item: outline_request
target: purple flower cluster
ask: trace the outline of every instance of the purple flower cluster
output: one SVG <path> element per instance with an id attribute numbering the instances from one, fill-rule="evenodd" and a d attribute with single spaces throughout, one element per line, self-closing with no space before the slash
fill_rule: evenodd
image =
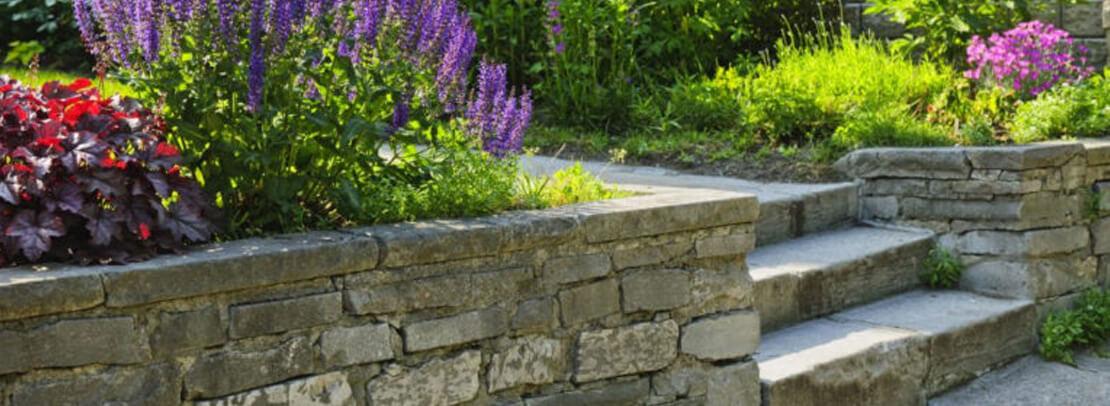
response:
<path id="1" fill-rule="evenodd" d="M 565 52 L 566 48 L 566 43 L 561 39 L 564 27 L 560 22 L 561 15 L 560 8 L 560 2 L 557 0 L 550 0 L 547 2 L 548 12 L 547 19 L 548 21 L 551 39 L 552 43 L 554 43 L 554 52 L 557 54 L 561 54 Z"/>
<path id="2" fill-rule="evenodd" d="M 1073 40 L 1067 32 L 1047 23 L 1032 21 L 1019 24 L 1016 28 L 999 34 L 994 34 L 987 40 L 975 35 L 967 50 L 967 62 L 973 67 L 964 73 L 966 77 L 1009 88 L 1025 96 L 1034 97 L 1061 82 L 1077 82 L 1093 73 L 1093 68 L 1086 67 L 1088 50 L 1082 46 L 1074 46 Z"/>
<path id="3" fill-rule="evenodd" d="M 483 149 L 490 154 L 500 157 L 520 151 L 523 145 L 523 138 L 531 120 L 532 104 L 530 92 L 524 91 L 518 98 L 513 91 L 507 91 L 507 69 L 505 65 L 491 64 L 483 61 L 479 67 L 478 86 L 476 94 L 470 102 L 465 116 L 467 120 L 467 132 L 482 141 Z"/>

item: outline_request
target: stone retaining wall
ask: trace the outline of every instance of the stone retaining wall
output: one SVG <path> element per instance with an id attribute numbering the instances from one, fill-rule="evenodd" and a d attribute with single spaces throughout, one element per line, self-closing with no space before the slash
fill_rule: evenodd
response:
<path id="1" fill-rule="evenodd" d="M 940 233 L 939 243 L 960 256 L 968 266 L 960 287 L 992 295 L 1038 300 L 1044 310 L 1066 304 L 1076 293 L 1099 284 L 1110 287 L 1110 202 L 1110 173 L 1110 141 L 1048 143 L 1026 146 L 917 149 L 874 149 L 858 151 L 842 159 L 837 165 L 845 172 L 862 181 L 860 203 L 862 219 L 930 229 Z"/>
<path id="2" fill-rule="evenodd" d="M 1037 19 L 1051 23 L 1068 31 L 1076 38 L 1078 44 L 1082 44 L 1090 49 L 1092 65 L 1101 66 L 1107 64 L 1107 56 L 1110 51 L 1110 1 L 1096 0 L 1084 0 L 1080 4 L 1064 5 L 1055 4 L 1049 7 L 1048 11 Z M 858 30 L 869 31 L 881 38 L 892 38 L 901 37 L 905 32 L 905 28 L 881 15 L 870 15 L 863 12 L 872 4 L 863 0 L 844 0 L 844 18 L 847 23 Z"/>
<path id="3" fill-rule="evenodd" d="M 724 405 L 759 404 L 758 368 L 751 358 L 761 333 L 744 256 L 754 246 L 753 224 L 759 212 L 755 197 L 715 191 L 678 190 L 665 193 L 536 212 L 524 212 L 467 221 L 437 221 L 231 242 L 123 267 L 51 267 L 0 271 L 0 406 L 125 403 L 149 405 L 348 404 L 401 405 L 505 404 L 548 405 L 668 403 Z"/>

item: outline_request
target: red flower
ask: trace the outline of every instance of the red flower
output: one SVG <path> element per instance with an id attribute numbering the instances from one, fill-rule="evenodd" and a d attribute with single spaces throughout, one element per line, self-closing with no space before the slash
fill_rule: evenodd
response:
<path id="1" fill-rule="evenodd" d="M 180 155 L 178 149 L 171 145 L 163 142 L 158 144 L 155 151 L 155 157 L 172 157 Z"/>
<path id="2" fill-rule="evenodd" d="M 148 224 L 142 223 L 139 226 L 139 234 L 140 240 L 144 240 L 144 241 L 150 238 L 151 234 Z"/>

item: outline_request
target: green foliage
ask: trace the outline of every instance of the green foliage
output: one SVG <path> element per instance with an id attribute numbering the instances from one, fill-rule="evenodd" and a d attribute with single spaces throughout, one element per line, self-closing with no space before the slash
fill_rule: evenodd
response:
<path id="1" fill-rule="evenodd" d="M 24 66 L 29 65 L 33 59 L 43 53 L 47 49 L 37 41 L 15 41 L 9 44 L 9 50 L 3 61 L 5 63 L 15 63 Z"/>
<path id="2" fill-rule="evenodd" d="M 746 87 L 750 122 L 763 137 L 773 143 L 792 143 L 822 141 L 828 138 L 851 117 L 861 117 L 869 122 L 848 130 L 845 136 L 859 134 L 881 122 L 884 117 L 891 122 L 889 114 L 870 114 L 897 108 L 914 117 L 921 117 L 928 104 L 952 85 L 955 75 L 952 70 L 942 65 L 928 62 L 915 63 L 902 54 L 888 50 L 880 41 L 868 38 L 853 39 L 845 26 L 836 34 L 827 32 L 784 39 L 778 45 L 778 62 L 757 67 Z M 905 120 L 896 120 L 899 127 L 912 128 L 919 134 L 927 132 L 928 139 L 910 144 L 935 145 L 933 133 L 920 126 L 909 126 Z"/>
<path id="3" fill-rule="evenodd" d="M 764 52 L 774 53 L 776 44 L 785 32 L 804 33 L 813 33 L 829 26 L 835 26 L 839 22 L 842 12 L 842 4 L 840 0 L 757 0 L 752 2 L 751 9 L 747 23 L 749 35 L 742 41 L 743 47 L 748 53 L 753 54 Z"/>
<path id="4" fill-rule="evenodd" d="M 963 263 L 946 249 L 939 247 L 935 247 L 929 254 L 924 263 L 925 271 L 921 276 L 922 282 L 934 289 L 941 288 L 948 289 L 956 287 L 965 268 Z"/>
<path id="5" fill-rule="evenodd" d="M 1074 365 L 1074 351 L 1076 347 L 1097 345 L 1110 339 L 1110 291 L 1103 289 L 1093 289 L 1083 294 L 1073 309 L 1055 313 L 1049 316 L 1041 328 L 1041 339 L 1040 352 L 1045 359 Z"/>
<path id="6" fill-rule="evenodd" d="M 517 186 L 517 200 L 522 207 L 531 208 L 540 208 L 553 207 L 626 197 L 631 195 L 616 188 L 607 186 L 597 177 L 585 171 L 580 162 L 560 170 L 549 176 L 532 176 L 524 173 L 519 178 Z"/>
<path id="7" fill-rule="evenodd" d="M 747 121 L 744 112 L 743 87 L 745 78 L 739 74 L 739 70 L 720 68 L 713 79 L 690 78 L 682 79 L 675 85 L 640 100 L 635 113 L 636 120 L 641 126 L 659 132 L 678 131 L 747 132 Z"/>
<path id="8" fill-rule="evenodd" d="M 543 0 L 463 0 L 459 3 L 466 6 L 472 19 L 472 23 L 477 32 L 479 40 L 478 52 L 494 60 L 508 65 L 510 81 L 515 84 L 534 84 L 540 79 L 535 73 L 541 68 L 540 64 L 547 51 L 547 37 L 548 29 L 543 22 L 546 16 Z"/>
<path id="9" fill-rule="evenodd" d="M 865 11 L 869 14 L 884 14 L 907 28 L 906 36 L 894 42 L 895 47 L 923 54 L 933 59 L 963 62 L 966 48 L 973 36 L 988 36 L 992 33 L 1012 28 L 1018 23 L 1031 20 L 1040 8 L 1058 3 L 1054 1 L 1024 0 L 999 1 L 995 0 L 874 0 L 875 5 Z M 1063 0 L 1074 4 L 1074 0 Z"/>
<path id="10" fill-rule="evenodd" d="M 1110 82 L 1107 78 L 1108 71 L 1102 75 L 1093 77 L 1078 85 L 1072 86 L 1059 86 L 1018 107 L 1010 128 L 1013 141 L 1020 143 L 1025 143 L 1064 138 L 1102 137 L 1110 135 Z"/>
<path id="11" fill-rule="evenodd" d="M 90 67 L 92 60 L 85 52 L 73 20 L 72 11 L 72 0 L 0 0 L 0 55 L 7 55 L 5 59 L 12 58 L 11 53 L 18 43 L 36 42 L 44 48 L 42 55 L 42 66 L 69 69 L 78 69 Z M 24 47 L 19 55 L 26 55 Z"/>

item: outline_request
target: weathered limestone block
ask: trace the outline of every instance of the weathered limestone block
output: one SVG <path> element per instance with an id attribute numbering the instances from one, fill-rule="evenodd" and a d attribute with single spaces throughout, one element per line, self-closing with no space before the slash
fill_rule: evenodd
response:
<path id="1" fill-rule="evenodd" d="M 417 352 L 432 349 L 463 344 L 500 335 L 508 331 L 508 316 L 502 308 L 492 307 L 450 317 L 420 322 L 404 327 L 405 345 L 406 352 Z"/>
<path id="2" fill-rule="evenodd" d="M 458 404 L 474 399 L 478 394 L 480 384 L 479 377 L 481 365 L 481 353 L 477 351 L 468 351 L 449 359 L 431 361 L 417 368 L 404 368 L 393 364 L 367 384 L 367 393 L 371 404 L 377 406 L 445 406 Z"/>
<path id="3" fill-rule="evenodd" d="M 672 362 L 677 355 L 679 332 L 678 324 L 671 319 L 661 323 L 643 323 L 619 328 L 585 332 L 581 333 L 578 340 L 577 369 L 574 380 L 581 383 L 614 377 L 658 370 L 664 368 Z"/>
<path id="4" fill-rule="evenodd" d="M 893 178 L 887 179 L 881 178 L 870 179 L 861 185 L 860 193 L 864 196 L 897 196 L 930 197 L 930 188 L 929 181 L 925 179 L 899 178 Z"/>
<path id="5" fill-rule="evenodd" d="M 1023 170 L 1061 166 L 1084 152 L 1084 147 L 1080 143 L 1066 142 L 1059 143 L 1044 143 L 1028 145 L 981 147 L 966 148 L 967 158 L 976 169 L 986 169 Z"/>
<path id="6" fill-rule="evenodd" d="M 219 309 L 213 306 L 182 312 L 164 312 L 159 315 L 159 324 L 152 334 L 150 342 L 154 352 L 160 356 L 176 354 L 185 351 L 209 347 L 224 343 L 228 339 L 225 327 L 220 318 Z"/>
<path id="7" fill-rule="evenodd" d="M 853 223 L 857 220 L 859 209 L 859 185 L 854 183 L 822 186 L 820 190 L 803 195 L 801 200 L 802 206 L 798 220 L 800 224 L 799 230 L 804 234 L 809 234 L 831 229 Z"/>
<path id="8" fill-rule="evenodd" d="M 698 363 L 692 366 L 674 367 L 652 375 L 651 380 L 652 391 L 655 396 L 666 398 L 691 397 L 705 396 L 708 389 L 708 368 Z M 758 385 L 758 376 L 755 381 Z"/>
<path id="9" fill-rule="evenodd" d="M 757 239 L 753 233 L 742 233 L 724 236 L 710 237 L 699 240 L 695 242 L 695 248 L 696 258 L 727 257 L 742 255 L 747 253 L 753 250 Z"/>
<path id="10" fill-rule="evenodd" d="M 657 235 L 728 225 L 749 223 L 758 219 L 759 205 L 755 196 L 726 192 L 700 192 L 696 194 L 671 194 L 651 195 L 589 203 L 582 218 L 582 228 L 588 242 L 595 243 Z"/>
<path id="11" fill-rule="evenodd" d="M 619 284 L 612 278 L 562 291 L 559 293 L 560 311 L 564 326 L 570 326 L 597 319 L 620 312 L 620 301 Z"/>
<path id="12" fill-rule="evenodd" d="M 549 297 L 526 301 L 520 304 L 510 322 L 510 327 L 514 330 L 525 333 L 532 332 L 544 332 L 554 328 L 558 323 L 558 308 L 554 299 Z"/>
<path id="13" fill-rule="evenodd" d="M 1070 253 L 1085 249 L 1090 243 L 1089 231 L 1086 227 L 1076 226 L 1077 227 L 1047 229 L 1021 232 L 989 231 L 975 231 L 969 232 L 959 237 L 956 246 L 957 251 L 963 254 L 1009 256 L 1042 257 Z"/>
<path id="14" fill-rule="evenodd" d="M 751 361 L 715 368 L 709 373 L 706 406 L 757 406 L 761 404 L 761 391 L 758 365 L 754 362 Z"/>
<path id="15" fill-rule="evenodd" d="M 560 212 L 529 213 L 512 213 L 478 219 L 458 220 L 439 220 L 383 226 L 368 228 L 367 232 L 381 238 L 385 252 L 382 266 L 390 268 L 493 255 L 500 253 L 547 245 L 556 245 L 566 241 L 574 235 L 576 223 L 574 217 Z"/>
<path id="16" fill-rule="evenodd" d="M 100 276 L 94 271 L 80 269 L 74 270 L 52 270 L 48 272 L 36 272 L 32 270 L 17 269 L 0 272 L 0 321 L 12 320 L 42 315 L 75 311 L 90 308 L 104 302 L 104 293 Z"/>
<path id="17" fill-rule="evenodd" d="M 306 337 L 294 337 L 274 347 L 261 350 L 249 350 L 229 349 L 207 354 L 198 358 L 190 367 L 184 377 L 186 395 L 188 399 L 221 397 L 254 388 L 270 385 L 295 377 L 310 374 L 314 369 L 314 356 L 311 342 Z"/>
<path id="18" fill-rule="evenodd" d="M 740 309 L 750 308 L 754 299 L 753 284 L 745 264 L 733 264 L 720 270 L 713 270 L 699 269 L 693 272 L 693 282 L 691 286 L 691 305 L 675 310 L 676 317 L 694 317 Z"/>
<path id="19" fill-rule="evenodd" d="M 682 328 L 681 351 L 702 360 L 715 361 L 737 359 L 754 353 L 759 344 L 760 334 L 760 322 L 758 313 L 753 311 L 740 311 L 725 315 L 698 320 Z"/>
<path id="20" fill-rule="evenodd" d="M 285 406 L 289 405 L 308 406 L 355 406 L 355 401 L 352 389 L 344 372 L 333 372 L 327 374 L 319 375 L 258 389 L 213 400 L 197 402 L 195 406 Z"/>
<path id="21" fill-rule="evenodd" d="M 70 367 L 92 364 L 124 365 L 142 362 L 151 359 L 150 349 L 133 318 L 129 317 L 64 320 L 24 333 L 6 331 L 0 333 L 0 374 L 25 371 L 35 368 Z"/>
<path id="22" fill-rule="evenodd" d="M 1090 229 L 1093 239 L 1092 250 L 1094 254 L 1099 255 L 1110 253 L 1110 217 L 1105 217 L 1098 220 L 1092 224 Z"/>
<path id="23" fill-rule="evenodd" d="M 645 378 L 639 380 L 612 384 L 597 389 L 571 392 L 530 399 L 525 400 L 525 406 L 572 406 L 595 405 L 618 406 L 638 406 L 644 404 L 649 396 L 649 381 Z"/>
<path id="24" fill-rule="evenodd" d="M 861 198 L 860 202 L 861 210 L 861 217 L 864 219 L 869 219 L 892 220 L 898 218 L 899 212 L 899 201 L 898 197 L 892 196 L 871 196 Z"/>
<path id="25" fill-rule="evenodd" d="M 333 292 L 303 297 L 266 302 L 233 306 L 230 308 L 231 336 L 235 338 L 242 338 L 273 334 L 336 322 L 342 315 L 342 294 L 338 292 Z"/>
<path id="26" fill-rule="evenodd" d="M 667 310 L 685 305 L 690 302 L 691 280 L 688 272 L 680 270 L 651 270 L 636 272 L 624 277 L 621 282 L 624 312 L 631 313 L 644 310 L 649 311 Z"/>
<path id="27" fill-rule="evenodd" d="M 70 373 L 24 384 L 16 387 L 12 394 L 12 405 L 106 405 L 110 404 L 131 405 L 147 404 L 152 405 L 175 405 L 179 403 L 180 391 L 179 372 L 170 364 L 157 364 L 151 366 L 136 368 L 111 368 L 91 374 Z"/>
<path id="28" fill-rule="evenodd" d="M 561 341 L 542 337 L 535 336 L 522 338 L 505 350 L 493 355 L 489 368 L 489 392 L 493 393 L 518 386 L 529 385 L 542 385 L 554 382 L 564 374 L 567 359 L 564 346 Z"/>
<path id="29" fill-rule="evenodd" d="M 607 275 L 612 267 L 612 262 L 606 253 L 593 254 L 549 259 L 544 265 L 543 272 L 545 277 L 560 284 L 570 283 L 603 277 Z"/>
<path id="30" fill-rule="evenodd" d="M 399 339 L 390 326 L 386 324 L 371 324 L 362 326 L 348 327 L 337 327 L 322 333 L 320 339 L 320 349 L 325 365 L 332 367 L 339 367 L 378 362 L 393 359 L 395 355 L 393 347 L 394 342 Z"/>
<path id="31" fill-rule="evenodd" d="M 856 151 L 846 156 L 836 163 L 837 169 L 855 178 L 863 179 L 880 178 L 956 179 L 968 179 L 972 168 L 963 150 L 956 148 L 876 148 Z"/>
<path id="32" fill-rule="evenodd" d="M 1100 11 L 1101 5 L 1096 2 L 1081 3 L 1079 4 L 1072 4 L 1063 6 L 1062 21 L 1062 28 L 1066 30 L 1076 37 L 1100 37 L 1106 34 L 1102 25 L 1101 11 Z"/>
<path id="33" fill-rule="evenodd" d="M 965 198 L 972 197 L 988 199 L 995 195 L 1016 195 L 1037 192 L 1041 190 L 1042 183 L 1038 180 L 1010 181 L 996 180 L 955 180 L 951 181 L 934 181 L 929 183 L 929 196 L 940 198 Z"/>
<path id="34" fill-rule="evenodd" d="M 681 242 L 680 242 L 623 250 L 615 252 L 612 257 L 614 268 L 620 270 L 667 263 L 685 255 L 693 249 L 693 244 L 689 242 Z"/>
<path id="35" fill-rule="evenodd" d="M 510 268 L 496 271 L 467 274 L 456 274 L 404 281 L 385 285 L 353 286 L 345 290 L 345 306 L 348 311 L 355 314 L 390 314 L 425 309 L 496 303 L 508 296 L 518 295 L 535 285 L 535 278 L 529 268 Z M 444 292 L 454 292 L 449 295 L 441 294 Z"/>
<path id="36" fill-rule="evenodd" d="M 1037 299 L 1057 296 L 1094 286 L 1098 276 L 1096 257 L 1074 256 L 1026 260 L 1022 262 L 1013 262 L 1002 260 L 989 260 L 970 265 L 963 275 L 960 282 L 961 288 L 992 295 L 1013 298 L 1022 298 Z"/>

